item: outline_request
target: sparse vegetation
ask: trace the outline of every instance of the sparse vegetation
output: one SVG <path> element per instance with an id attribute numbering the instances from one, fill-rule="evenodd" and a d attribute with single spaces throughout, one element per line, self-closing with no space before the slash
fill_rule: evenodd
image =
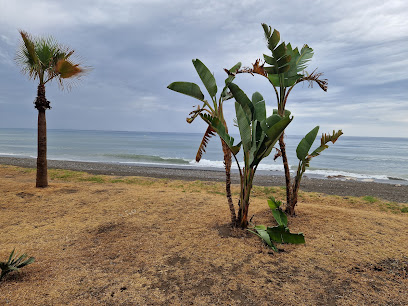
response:
<path id="1" fill-rule="evenodd" d="M 386 211 L 390 211 L 393 213 L 408 213 L 408 206 L 401 204 L 400 204 L 393 202 L 388 202 L 384 203 L 381 203 L 380 206 L 381 209 Z M 372 201 L 371 203 L 373 203 Z"/>
<path id="2" fill-rule="evenodd" d="M 303 233 L 294 234 L 289 232 L 287 217 L 280 207 L 283 203 L 281 201 L 277 201 L 272 196 L 268 201 L 268 206 L 269 206 L 273 216 L 278 225 L 272 227 L 268 227 L 264 225 L 253 225 L 253 227 L 248 230 L 262 239 L 270 248 L 276 252 L 278 252 L 278 248 L 276 247 L 274 243 L 299 244 L 305 244 L 305 239 Z"/>
<path id="3" fill-rule="evenodd" d="M 370 196 L 364 196 L 363 199 L 364 200 L 369 203 L 374 203 L 378 201 L 378 199 L 374 197 Z"/>
<path id="4" fill-rule="evenodd" d="M 98 183 L 105 183 L 105 181 L 103 177 L 97 176 L 93 176 L 89 177 L 84 177 L 80 179 L 82 181 L 86 181 Z"/>
<path id="5" fill-rule="evenodd" d="M 14 248 L 6 262 L 0 262 L 0 266 L 1 272 L 0 277 L 0 281 L 2 280 L 4 276 L 14 271 L 18 271 L 19 269 L 32 263 L 35 261 L 35 257 L 29 257 L 25 254 L 23 254 L 19 256 L 16 254 L 15 256 L 15 250 Z"/>
<path id="6" fill-rule="evenodd" d="M 0 200 L 1 230 L 8 235 L 0 235 L 0 260 L 7 259 L 15 244 L 21 249 L 41 254 L 41 264 L 30 266 L 19 275 L 11 274 L 0 283 L 0 304 L 27 305 L 69 304 L 84 305 L 113 304 L 143 304 L 150 303 L 159 305 L 178 304 L 267 304 L 273 302 L 277 305 L 295 304 L 326 305 L 332 302 L 348 305 L 387 304 L 390 300 L 408 304 L 404 293 L 407 242 L 404 236 L 408 215 L 380 209 L 381 201 L 367 206 L 361 197 L 352 205 L 347 199 L 315 193 L 316 197 L 309 197 L 309 192 L 304 192 L 305 198 L 299 208 L 299 217 L 288 217 L 289 227 L 293 233 L 303 232 L 307 243 L 301 246 L 274 243 L 279 249 L 279 254 L 264 246 L 255 234 L 229 227 L 229 212 L 225 209 L 225 195 L 218 195 L 210 191 L 225 191 L 225 184 L 217 182 L 203 182 L 203 193 L 190 193 L 200 184 L 196 182 L 137 177 L 139 184 L 109 183 L 113 179 L 131 179 L 131 177 L 101 176 L 106 180 L 103 184 L 81 181 L 77 178 L 55 179 L 49 189 L 36 189 L 32 183 L 36 173 L 26 173 L 15 167 L 0 167 L 0 183 L 3 192 Z M 274 226 L 273 218 L 260 191 L 258 197 L 251 199 L 251 215 L 256 223 Z M 239 194 L 240 184 L 232 184 L 232 191 Z M 308 292 L 304 295 L 298 294 L 304 290 L 306 282 Z M 279 196 L 284 195 L 285 190 L 279 190 Z M 271 292 L 280 292 L 271 298 Z M 255 186 L 256 191 L 265 189 Z M 19 196 L 23 190 L 26 196 Z"/>

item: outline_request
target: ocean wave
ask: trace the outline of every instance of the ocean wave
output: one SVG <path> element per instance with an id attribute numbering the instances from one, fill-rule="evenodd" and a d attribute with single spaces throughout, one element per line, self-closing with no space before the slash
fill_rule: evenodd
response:
<path id="1" fill-rule="evenodd" d="M 191 162 L 190 161 L 185 159 L 179 158 L 162 157 L 154 155 L 148 155 L 128 154 L 105 154 L 102 156 L 114 158 L 116 159 L 127 160 L 131 162 L 138 162 L 146 164 L 160 164 L 181 165 L 187 165 Z"/>
<path id="2" fill-rule="evenodd" d="M 315 169 L 311 170 L 307 170 L 305 174 L 305 175 L 310 174 L 314 174 L 321 175 L 325 177 L 343 178 L 345 179 L 349 178 L 361 180 L 367 179 L 382 180 L 389 180 L 389 176 L 385 175 L 366 174 L 362 174 L 343 171 L 335 170 L 328 170 Z"/>
<path id="3" fill-rule="evenodd" d="M 190 161 L 190 165 L 198 167 L 213 168 L 224 168 L 224 161 L 214 161 L 205 159 L 201 159 L 198 163 L 194 160 Z M 257 169 L 259 170 L 268 171 L 282 171 L 284 170 L 283 165 L 265 164 L 260 164 Z M 235 162 L 233 162 L 231 168 L 234 169 L 238 169 L 238 168 Z"/>
<path id="4" fill-rule="evenodd" d="M 19 157 L 32 158 L 36 158 L 36 156 L 24 154 L 16 153 L 6 153 L 0 152 L 0 156 L 11 157 Z"/>

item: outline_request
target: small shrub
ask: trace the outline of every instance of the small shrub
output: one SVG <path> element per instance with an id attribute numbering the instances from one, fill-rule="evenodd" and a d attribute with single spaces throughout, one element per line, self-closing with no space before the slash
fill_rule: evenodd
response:
<path id="1" fill-rule="evenodd" d="M 20 270 L 19 269 L 32 263 L 36 260 L 35 259 L 34 257 L 30 257 L 27 259 L 25 258 L 29 257 L 25 254 L 20 255 L 22 256 L 17 257 L 17 255 L 14 256 L 15 250 L 14 248 L 11 253 L 7 262 L 0 262 L 0 266 L 1 272 L 0 277 L 0 281 L 2 280 L 4 276 L 11 272 L 16 271 Z"/>
<path id="2" fill-rule="evenodd" d="M 276 252 L 278 252 L 278 250 L 274 243 L 304 244 L 305 240 L 303 233 L 294 234 L 290 232 L 288 226 L 287 227 L 288 222 L 286 214 L 279 208 L 283 203 L 280 201 L 276 201 L 273 197 L 269 197 L 268 204 L 271 210 L 272 214 L 278 225 L 273 227 L 267 227 L 264 225 L 253 225 L 253 227 L 248 230 L 262 239 L 270 248 Z"/>

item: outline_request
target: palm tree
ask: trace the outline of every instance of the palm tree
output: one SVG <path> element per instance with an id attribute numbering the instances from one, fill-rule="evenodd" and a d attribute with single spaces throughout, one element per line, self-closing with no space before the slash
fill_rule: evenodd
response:
<path id="1" fill-rule="evenodd" d="M 37 96 L 34 102 L 35 107 L 38 111 L 37 168 L 36 187 L 48 187 L 47 164 L 47 149 L 46 110 L 51 108 L 50 103 L 46 98 L 45 93 L 45 85 L 49 82 L 55 79 L 59 82 L 60 88 L 64 90 L 64 85 L 70 87 L 71 84 L 65 84 L 65 79 L 78 77 L 84 72 L 84 68 L 80 67 L 79 64 L 75 64 L 71 61 L 71 57 L 74 51 L 67 47 L 63 46 L 58 43 L 51 37 L 42 37 L 32 38 L 27 32 L 19 31 L 23 41 L 17 52 L 15 60 L 21 68 L 22 73 L 27 75 L 31 79 L 39 81 L 37 92 Z"/>

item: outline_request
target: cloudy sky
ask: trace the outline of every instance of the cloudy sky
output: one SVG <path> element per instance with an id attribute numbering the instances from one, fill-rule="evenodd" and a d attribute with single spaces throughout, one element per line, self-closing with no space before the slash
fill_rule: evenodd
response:
<path id="1" fill-rule="evenodd" d="M 0 0 L 0 128 L 36 127 L 36 111 L 33 106 L 37 83 L 22 75 L 14 60 L 16 50 L 20 44 L 18 29 L 23 29 L 33 35 L 52 35 L 58 41 L 75 49 L 81 63 L 92 68 L 70 92 L 60 91 L 56 83 L 47 84 L 47 97 L 53 107 L 47 114 L 48 128 L 107 130 L 202 132 L 206 125 L 198 120 L 189 125 L 184 119 L 198 101 L 171 91 L 166 88 L 172 81 L 190 81 L 202 85 L 190 60 L 200 58 L 214 73 L 220 88 L 226 76 L 222 68 L 229 68 L 239 61 L 245 66 L 249 66 L 264 53 L 269 54 L 264 41 L 261 23 L 266 23 L 279 30 L 283 41 L 301 47 L 305 42 L 314 49 L 315 54 L 308 68 L 309 73 L 317 68 L 329 81 L 329 92 L 299 84 L 292 92 L 287 105 L 296 118 L 288 129 L 289 134 L 304 134 L 316 125 L 320 125 L 323 132 L 341 128 L 348 136 L 363 136 L 408 137 L 408 2 L 395 0 L 296 1 L 171 0 L 72 0 L 68 2 L 51 0 Z M 260 76 L 240 75 L 235 82 L 250 95 L 256 90 L 263 94 L 271 111 L 275 104 L 273 88 Z M 233 104 L 230 100 L 225 110 L 231 127 L 234 115 Z"/>

